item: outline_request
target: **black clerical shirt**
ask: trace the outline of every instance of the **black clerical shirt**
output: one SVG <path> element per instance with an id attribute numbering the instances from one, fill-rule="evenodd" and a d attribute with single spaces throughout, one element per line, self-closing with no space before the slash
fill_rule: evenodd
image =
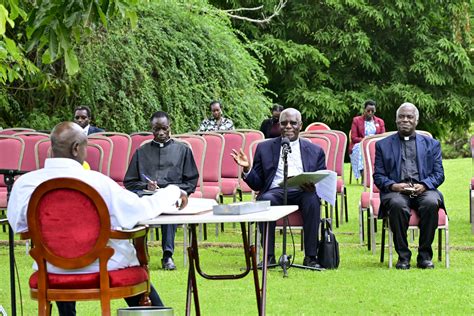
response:
<path id="1" fill-rule="evenodd" d="M 152 141 L 138 148 L 133 156 L 124 179 L 124 184 L 127 189 L 133 191 L 146 190 L 148 182 L 145 176 L 157 182 L 158 186 L 163 188 L 170 184 L 176 185 L 189 194 L 195 191 L 198 182 L 199 174 L 190 148 L 184 144 L 171 139 L 164 144 Z"/>
<path id="2" fill-rule="evenodd" d="M 404 182 L 411 183 L 418 183 L 420 179 L 419 180 L 419 175 L 417 163 L 417 158 L 415 134 L 406 137 L 400 135 L 401 143 L 401 175 L 400 179 Z"/>

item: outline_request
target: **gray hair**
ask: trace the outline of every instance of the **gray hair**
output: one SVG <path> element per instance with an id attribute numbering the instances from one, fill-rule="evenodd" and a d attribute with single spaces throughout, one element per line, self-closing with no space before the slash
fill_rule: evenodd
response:
<path id="1" fill-rule="evenodd" d="M 408 102 L 404 102 L 406 103 L 401 104 L 399 108 L 397 109 L 396 114 L 396 118 L 398 118 L 398 115 L 401 108 L 406 107 L 412 107 L 415 111 L 415 115 L 417 122 L 419 119 L 419 111 L 415 105 L 411 103 Z"/>

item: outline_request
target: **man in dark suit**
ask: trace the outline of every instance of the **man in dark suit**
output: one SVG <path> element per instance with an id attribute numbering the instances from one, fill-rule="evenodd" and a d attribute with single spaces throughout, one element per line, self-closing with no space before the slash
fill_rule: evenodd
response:
<path id="1" fill-rule="evenodd" d="M 380 189 L 381 204 L 378 218 L 389 217 L 390 227 L 394 234 L 394 244 L 399 257 L 396 268 L 405 270 L 410 268 L 411 252 L 408 247 L 407 234 L 410 216 L 410 209 L 414 209 L 420 218 L 420 234 L 417 261 L 417 267 L 424 269 L 430 269 L 434 268 L 432 261 L 433 252 L 431 247 L 438 224 L 438 211 L 440 207 L 444 208 L 442 194 L 436 189 L 444 182 L 444 173 L 442 162 L 440 143 L 432 138 L 415 132 L 419 117 L 418 109 L 412 103 L 404 103 L 397 109 L 396 120 L 398 132 L 377 142 L 376 146 L 375 167 L 373 177 L 375 185 Z"/>
<path id="2" fill-rule="evenodd" d="M 85 134 L 88 135 L 95 133 L 104 132 L 104 129 L 99 128 L 90 124 L 91 116 L 91 111 L 89 107 L 85 106 L 79 106 L 75 108 L 74 121 L 76 123 L 83 128 Z"/>
<path id="3" fill-rule="evenodd" d="M 269 200 L 272 205 L 283 205 L 283 189 L 277 185 L 283 181 L 282 136 L 290 140 L 291 151 L 288 155 L 288 176 L 293 176 L 303 172 L 308 172 L 326 169 L 324 152 L 321 148 L 307 140 L 299 139 L 299 133 L 302 126 L 301 113 L 295 109 L 289 108 L 281 111 L 280 121 L 281 136 L 262 142 L 257 146 L 254 160 L 252 165 L 241 149 L 239 153 L 234 149 L 233 158 L 243 169 L 244 181 L 254 190 L 259 192 L 258 200 Z M 299 188 L 288 188 L 287 205 L 294 204 L 298 205 L 303 217 L 305 256 L 303 265 L 311 267 L 320 267 L 316 259 L 318 239 L 317 241 L 320 218 L 320 200 L 315 191 L 314 183 L 307 183 Z M 272 265 L 276 262 L 274 254 L 275 234 L 275 221 L 270 225 L 268 242 L 269 246 L 267 261 Z"/>

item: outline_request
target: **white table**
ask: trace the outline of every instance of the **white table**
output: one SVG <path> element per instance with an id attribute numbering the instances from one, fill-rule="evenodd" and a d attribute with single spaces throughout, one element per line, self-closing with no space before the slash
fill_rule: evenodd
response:
<path id="1" fill-rule="evenodd" d="M 266 299 L 267 265 L 268 237 L 268 222 L 272 222 L 284 217 L 298 209 L 298 205 L 289 205 L 287 206 L 271 206 L 268 211 L 253 213 L 242 215 L 214 215 L 211 211 L 194 215 L 161 215 L 154 219 L 141 222 L 138 224 L 153 226 L 167 224 L 188 224 L 191 232 L 191 244 L 188 248 L 189 264 L 186 307 L 186 315 L 190 315 L 191 311 L 191 294 L 193 295 L 196 315 L 200 315 L 200 311 L 198 293 L 196 279 L 196 270 L 203 278 L 214 280 L 239 279 L 247 276 L 252 268 L 253 272 L 259 315 L 265 315 Z M 196 231 L 196 225 L 203 223 L 237 223 L 238 221 L 241 225 L 242 235 L 245 253 L 246 263 L 246 270 L 240 274 L 234 275 L 208 275 L 201 270 L 199 262 L 198 243 Z M 255 245 L 250 245 L 247 237 L 245 223 L 259 222 L 263 223 L 263 253 L 262 282 L 261 287 L 260 285 L 257 267 L 257 258 Z"/>

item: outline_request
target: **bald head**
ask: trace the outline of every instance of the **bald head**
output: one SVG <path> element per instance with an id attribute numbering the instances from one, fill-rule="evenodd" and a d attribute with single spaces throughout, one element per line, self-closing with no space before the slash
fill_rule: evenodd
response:
<path id="1" fill-rule="evenodd" d="M 55 126 L 51 134 L 52 154 L 53 158 L 69 158 L 77 161 L 82 164 L 86 157 L 87 136 L 84 133 L 82 128 L 78 124 L 71 122 L 62 122 Z"/>
<path id="2" fill-rule="evenodd" d="M 280 125 L 281 133 L 282 137 L 288 137 L 292 141 L 298 139 L 299 133 L 301 129 L 302 125 L 301 113 L 297 110 L 293 108 L 287 108 L 281 112 L 280 117 Z"/>

